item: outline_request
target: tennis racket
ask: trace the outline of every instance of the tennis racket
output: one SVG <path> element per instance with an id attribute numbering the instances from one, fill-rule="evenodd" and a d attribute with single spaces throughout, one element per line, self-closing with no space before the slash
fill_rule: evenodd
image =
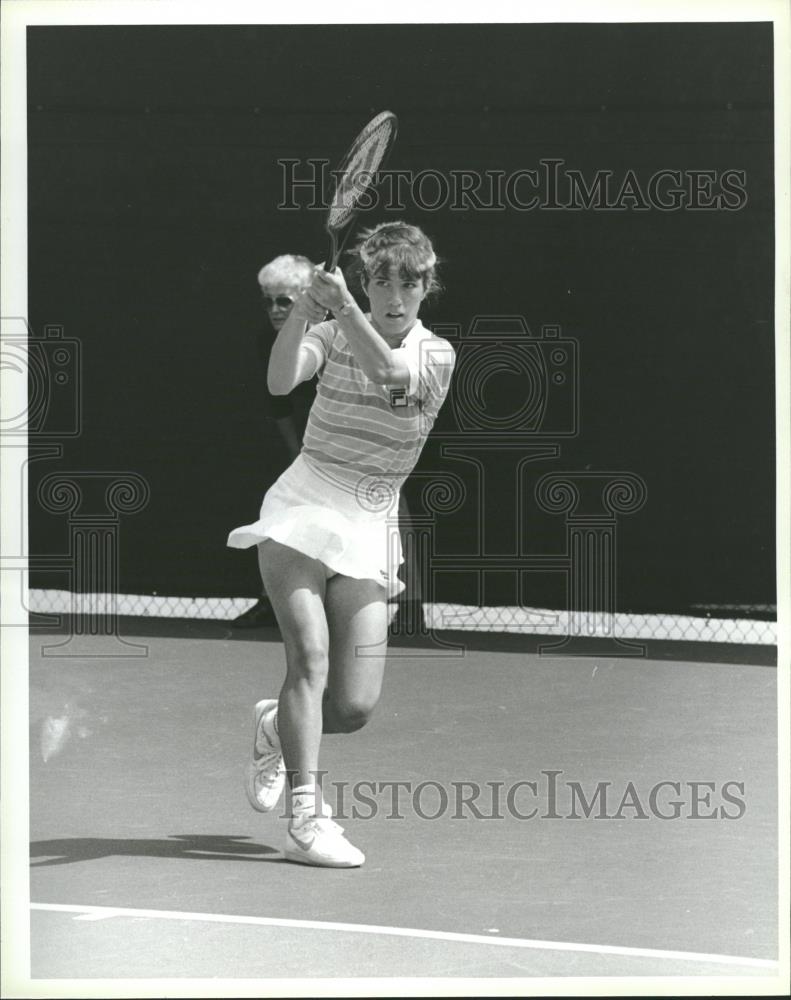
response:
<path id="1" fill-rule="evenodd" d="M 357 136 L 334 174 L 335 182 L 324 227 L 330 239 L 330 251 L 324 267 L 327 272 L 334 270 L 347 239 L 351 232 L 364 195 L 375 187 L 378 172 L 384 165 L 396 138 L 398 126 L 397 117 L 391 112 L 385 111 L 372 118 Z"/>

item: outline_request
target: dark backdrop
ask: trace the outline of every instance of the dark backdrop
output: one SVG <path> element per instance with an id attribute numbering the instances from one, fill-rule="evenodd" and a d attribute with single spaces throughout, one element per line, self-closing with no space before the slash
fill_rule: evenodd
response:
<path id="1" fill-rule="evenodd" d="M 643 183 L 658 169 L 744 171 L 747 201 L 733 211 L 426 211 L 408 202 L 404 212 L 372 211 L 367 222 L 405 215 L 429 230 L 445 260 L 445 293 L 425 319 L 466 329 L 477 314 L 523 315 L 536 336 L 543 324 L 557 324 L 580 344 L 580 433 L 562 442 L 560 457 L 535 464 L 534 475 L 563 470 L 627 470 L 645 479 L 648 503 L 619 526 L 618 602 L 622 610 L 677 610 L 700 604 L 774 602 L 774 488 L 772 104 L 771 25 L 732 24 L 140 27 L 31 27 L 28 34 L 29 316 L 35 334 L 54 323 L 82 344 L 82 434 L 65 442 L 63 459 L 31 464 L 31 553 L 61 553 L 68 542 L 65 520 L 35 503 L 37 478 L 54 470 L 135 470 L 151 484 L 150 504 L 121 523 L 121 590 L 196 595 L 255 594 L 255 559 L 224 548 L 228 529 L 254 519 L 262 492 L 283 467 L 286 454 L 261 414 L 254 334 L 262 319 L 255 275 L 261 264 L 279 252 L 324 253 L 320 213 L 279 210 L 283 158 L 337 158 L 361 124 L 375 111 L 391 107 L 402 121 L 391 168 L 514 171 L 556 157 L 589 179 L 601 168 L 621 179 L 630 168 Z M 494 495 L 512 506 L 511 466 L 488 463 L 487 546 L 505 551 L 510 543 Z M 439 526 L 444 552 L 467 551 L 480 509 L 471 497 Z M 526 510 L 530 551 L 552 553 L 564 546 L 563 520 Z M 450 574 L 441 583 L 437 599 L 475 601 L 468 576 Z M 528 603 L 558 603 L 558 580 L 534 577 Z M 525 387 L 503 375 L 496 394 L 515 407 Z M 488 601 L 512 603 L 507 583 L 490 578 Z M 41 571 L 32 583 L 58 585 L 56 575 Z M 455 429 L 449 405 L 436 431 Z M 423 463 L 435 469 L 438 454 L 430 449 Z M 467 478 L 464 465 L 445 465 Z"/>

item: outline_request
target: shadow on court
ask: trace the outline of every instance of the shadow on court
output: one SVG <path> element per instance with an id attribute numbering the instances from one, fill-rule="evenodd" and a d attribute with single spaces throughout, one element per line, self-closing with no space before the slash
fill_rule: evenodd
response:
<path id="1" fill-rule="evenodd" d="M 30 859 L 42 858 L 46 860 L 31 860 L 31 868 L 70 864 L 120 856 L 212 861 L 221 860 L 248 861 L 274 861 L 286 863 L 275 848 L 249 842 L 251 838 L 244 836 L 172 835 L 166 839 L 68 838 L 38 841 L 30 844 Z"/>
<path id="2" fill-rule="evenodd" d="M 389 661 L 382 700 L 371 723 L 358 733 L 328 738 L 321 744 L 327 802 L 368 859 L 361 869 L 329 871 L 281 861 L 287 823 L 280 809 L 264 815 L 250 809 L 243 789 L 254 702 L 280 689 L 285 665 L 283 646 L 274 629 L 264 640 L 236 637 L 224 623 L 156 623 L 183 634 L 150 636 L 152 621 L 137 621 L 144 656 L 96 644 L 82 657 L 46 653 L 47 635 L 31 636 L 30 897 L 34 905 L 67 909 L 36 914 L 31 937 L 34 976 L 134 975 L 339 976 L 352 967 L 369 975 L 436 975 L 714 974 L 701 957 L 672 963 L 651 949 L 770 962 L 777 956 L 777 821 L 776 672 L 759 665 L 539 656 L 520 647 L 441 658 L 419 647 Z M 71 737 L 46 757 L 37 738 L 47 717 L 64 719 L 70 706 L 74 719 Z M 548 958 L 534 948 L 490 944 L 491 938 L 558 943 Z M 74 906 L 145 911 L 106 919 L 72 913 Z M 368 928 L 363 949 L 359 933 L 325 930 L 332 923 Z M 471 788 L 480 790 L 476 810 L 459 804 Z M 576 957 L 561 950 L 576 943 L 597 952 Z M 648 950 L 643 958 L 610 952 L 623 948 Z M 408 945 L 397 929 L 417 930 Z M 447 940 L 447 935 L 474 936 L 475 941 Z M 172 914 L 165 928 L 155 914 Z M 606 792 L 606 816 L 598 816 Z"/>

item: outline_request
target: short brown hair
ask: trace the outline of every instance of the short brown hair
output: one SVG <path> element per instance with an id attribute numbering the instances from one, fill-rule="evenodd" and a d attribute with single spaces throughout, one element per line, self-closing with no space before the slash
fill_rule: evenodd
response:
<path id="1" fill-rule="evenodd" d="M 431 240 L 419 227 L 401 221 L 383 223 L 361 233 L 353 250 L 354 260 L 353 268 L 364 292 L 368 283 L 375 277 L 387 276 L 394 267 L 402 277 L 422 281 L 427 298 L 437 293 L 441 286 L 436 274 L 438 262 Z"/>

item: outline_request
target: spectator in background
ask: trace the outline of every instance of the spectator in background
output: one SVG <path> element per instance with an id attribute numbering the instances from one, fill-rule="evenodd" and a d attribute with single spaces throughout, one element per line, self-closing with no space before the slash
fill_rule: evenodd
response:
<path id="1" fill-rule="evenodd" d="M 261 290 L 267 320 L 258 331 L 256 339 L 261 375 L 259 386 L 269 424 L 274 423 L 287 451 L 286 465 L 290 465 L 300 452 L 307 419 L 316 391 L 316 378 L 311 379 L 296 386 L 292 392 L 284 396 L 274 396 L 268 390 L 266 376 L 271 348 L 275 338 L 287 318 L 296 299 L 310 284 L 313 276 L 314 265 L 306 256 L 288 254 L 277 257 L 262 267 L 258 274 L 258 283 Z M 263 588 L 255 604 L 232 622 L 233 628 L 253 628 L 277 625 L 273 609 Z"/>

